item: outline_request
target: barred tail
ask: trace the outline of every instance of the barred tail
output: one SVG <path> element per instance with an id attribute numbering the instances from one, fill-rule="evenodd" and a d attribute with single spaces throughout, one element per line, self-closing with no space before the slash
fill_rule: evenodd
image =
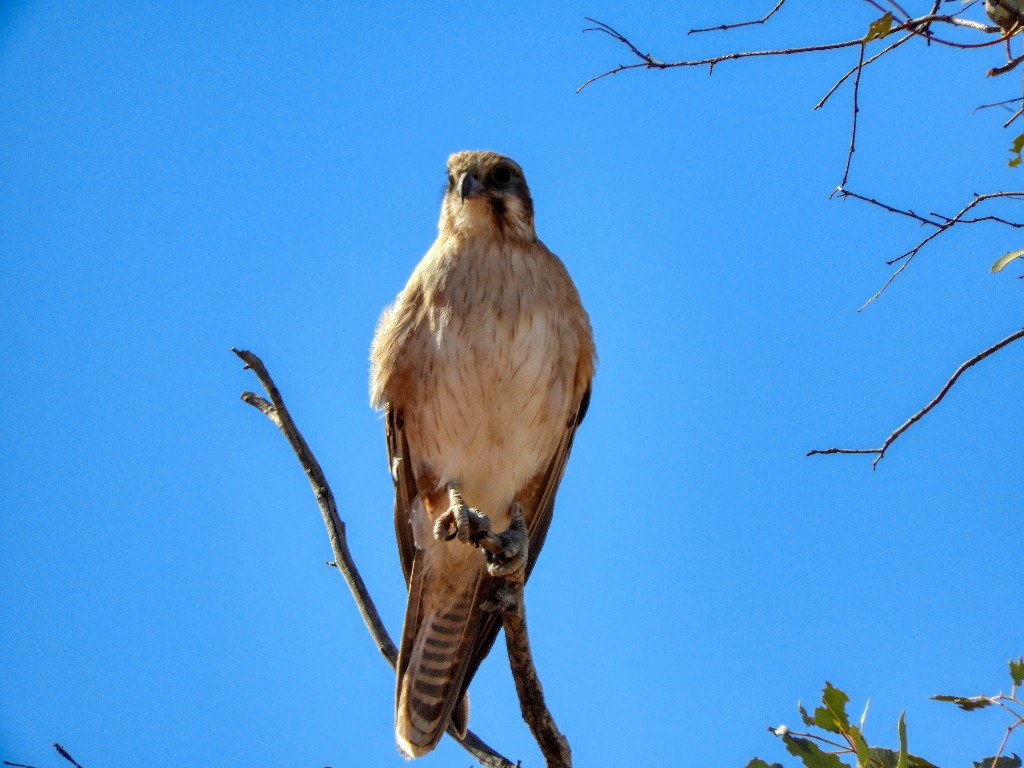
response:
<path id="1" fill-rule="evenodd" d="M 481 613 L 478 606 L 478 592 L 481 580 L 479 572 L 468 572 L 461 584 L 452 585 L 451 574 L 441 574 L 424 568 L 421 558 L 417 557 L 413 569 L 398 666 L 395 729 L 399 750 L 410 759 L 427 754 L 436 746 L 450 721 L 464 734 L 468 718 L 468 697 L 458 702 L 480 627 Z"/>

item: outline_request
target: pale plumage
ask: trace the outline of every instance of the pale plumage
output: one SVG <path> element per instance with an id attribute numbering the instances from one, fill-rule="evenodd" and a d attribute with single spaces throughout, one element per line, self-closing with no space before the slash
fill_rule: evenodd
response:
<path id="1" fill-rule="evenodd" d="M 482 551 L 460 540 L 439 540 L 433 525 L 449 509 L 456 488 L 467 504 L 487 515 L 495 533 L 507 529 L 513 504 L 520 504 L 530 537 L 528 574 L 546 535 L 554 499 L 576 429 L 587 406 L 595 356 L 589 320 L 564 265 L 535 237 L 532 202 L 520 168 L 512 160 L 490 152 L 463 152 L 448 158 L 449 182 L 442 207 L 438 239 L 414 271 L 406 287 L 380 319 L 372 350 L 371 402 L 386 411 L 389 460 L 396 486 L 395 527 L 409 595 L 400 651 L 396 697 L 396 738 L 403 753 L 413 758 L 433 749 L 450 720 L 457 732 L 464 732 L 469 707 L 462 695 L 500 628 L 500 617 L 479 608 L 495 586 Z"/>

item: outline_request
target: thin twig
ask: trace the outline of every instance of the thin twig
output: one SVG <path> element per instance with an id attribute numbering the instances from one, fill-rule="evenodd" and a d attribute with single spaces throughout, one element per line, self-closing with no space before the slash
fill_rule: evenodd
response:
<path id="1" fill-rule="evenodd" d="M 334 565 L 344 576 L 364 622 L 379 650 L 394 670 L 397 662 L 397 649 L 386 629 L 348 549 L 345 526 L 338 513 L 333 493 L 319 464 L 291 417 L 276 386 L 262 361 L 252 352 L 232 348 L 233 352 L 254 372 L 270 399 L 266 399 L 249 391 L 243 392 L 241 399 L 261 411 L 285 435 L 308 478 L 324 520 L 335 558 Z M 449 724 L 448 733 L 479 762 L 488 768 L 516 768 L 516 764 L 499 754 L 470 731 L 461 740 Z"/>
<path id="2" fill-rule="evenodd" d="M 51 746 L 56 750 L 58 754 L 76 768 L 83 768 L 66 750 L 60 743 L 55 743 Z"/>
<path id="3" fill-rule="evenodd" d="M 1022 101 L 1022 97 L 1017 97 L 993 103 L 981 105 L 975 108 L 972 112 L 973 114 L 981 110 L 991 108 L 1010 105 Z"/>
<path id="4" fill-rule="evenodd" d="M 780 0 L 765 16 L 759 19 L 729 24 L 723 24 L 718 26 L 707 28 L 693 29 L 689 30 L 688 34 L 700 33 L 714 31 L 723 31 L 747 26 L 762 25 L 768 21 L 782 6 L 786 0 Z"/>
<path id="5" fill-rule="evenodd" d="M 958 224 L 975 223 L 983 221 L 994 221 L 1016 228 L 1024 227 L 1023 223 L 1013 222 L 996 217 L 979 217 L 975 219 L 964 219 L 965 215 L 976 206 L 991 199 L 1003 198 L 1018 199 L 1024 198 L 1024 191 L 1010 191 L 988 193 L 977 195 L 952 218 L 940 217 L 944 220 L 938 223 L 929 222 L 936 226 L 936 230 L 924 238 L 912 248 L 895 258 L 886 262 L 890 266 L 903 261 L 902 265 L 888 278 L 883 286 L 859 308 L 858 312 L 862 311 L 879 297 L 889 286 L 924 246 L 947 230 Z M 858 195 L 850 195 L 862 200 L 867 199 Z M 881 206 L 889 210 L 889 206 Z"/>
<path id="6" fill-rule="evenodd" d="M 921 223 L 940 228 L 941 224 L 916 213 L 911 209 L 899 209 L 875 199 L 844 189 L 840 192 L 840 198 L 852 198 L 875 205 L 889 212 L 911 218 Z"/>
<path id="7" fill-rule="evenodd" d="M 851 76 L 859 72 L 862 68 L 867 66 L 916 36 L 912 33 L 901 38 L 873 56 L 852 68 L 837 81 L 832 87 L 812 109 L 813 110 L 820 109 L 843 83 Z"/>
<path id="8" fill-rule="evenodd" d="M 863 68 L 866 43 L 861 43 L 859 54 L 859 58 L 853 85 L 851 123 L 851 133 L 844 171 L 839 187 L 831 194 L 841 193 L 845 186 L 849 176 L 853 155 L 855 150 L 858 116 L 859 111 L 858 100 L 861 75 Z"/>
<path id="9" fill-rule="evenodd" d="M 872 463 L 872 469 L 876 468 L 893 442 L 935 407 L 945 396 L 964 372 L 979 362 L 1013 342 L 1024 337 L 1024 327 L 966 361 L 960 366 L 946 382 L 935 397 L 926 405 L 914 414 L 887 437 L 880 447 L 871 449 L 847 449 L 839 448 L 817 449 L 807 452 L 806 456 L 832 454 L 872 454 L 877 456 Z"/>

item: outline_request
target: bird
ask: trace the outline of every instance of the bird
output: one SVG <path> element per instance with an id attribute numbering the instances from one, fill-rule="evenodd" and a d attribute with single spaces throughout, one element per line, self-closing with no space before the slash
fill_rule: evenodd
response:
<path id="1" fill-rule="evenodd" d="M 985 0 L 984 9 L 991 21 L 1003 29 L 1006 34 L 1020 28 L 1024 20 L 1024 0 Z"/>
<path id="2" fill-rule="evenodd" d="M 449 726 L 464 739 L 469 717 L 468 685 L 501 629 L 501 616 L 492 603 L 504 578 L 529 576 L 548 531 L 555 497 L 577 429 L 588 410 L 597 358 L 590 319 L 565 265 L 536 236 L 533 202 L 522 168 L 510 158 L 491 151 L 462 151 L 449 156 L 437 238 L 392 304 L 380 316 L 371 348 L 370 394 L 372 406 L 383 411 L 389 467 L 395 490 L 394 527 L 408 596 L 396 669 L 395 736 L 400 753 L 411 759 L 431 752 Z M 498 544 L 482 550 L 483 537 Z"/>

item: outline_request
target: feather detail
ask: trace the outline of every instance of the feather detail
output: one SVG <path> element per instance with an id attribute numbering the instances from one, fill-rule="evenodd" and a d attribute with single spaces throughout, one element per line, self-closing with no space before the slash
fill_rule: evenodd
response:
<path id="1" fill-rule="evenodd" d="M 412 758 L 424 755 L 436 746 L 463 696 L 463 683 L 469 668 L 483 615 L 479 608 L 481 586 L 485 579 L 479 566 L 474 564 L 466 580 L 453 582 L 451 575 L 428 566 L 429 552 L 418 551 L 414 560 L 398 667 L 395 730 L 398 747 L 405 756 Z M 456 726 L 464 732 L 468 719 L 468 700 L 459 709 Z"/>

